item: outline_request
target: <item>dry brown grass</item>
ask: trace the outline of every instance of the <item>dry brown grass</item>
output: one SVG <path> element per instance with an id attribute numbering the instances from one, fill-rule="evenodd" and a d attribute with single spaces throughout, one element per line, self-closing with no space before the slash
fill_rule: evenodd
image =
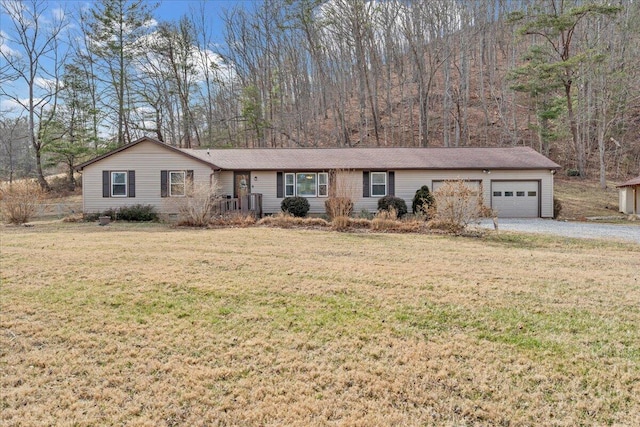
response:
<path id="1" fill-rule="evenodd" d="M 256 223 L 260 225 L 283 228 L 315 228 L 319 227 L 322 228 L 329 227 L 330 223 L 323 218 L 313 217 L 296 217 L 286 212 L 280 212 L 273 215 L 262 218 Z"/>
<path id="2" fill-rule="evenodd" d="M 618 190 L 613 183 L 609 183 L 608 188 L 603 190 L 599 186 L 597 182 L 572 178 L 559 177 L 555 179 L 554 191 L 555 197 L 562 203 L 562 210 L 560 214 L 560 219 L 574 219 L 583 220 L 589 217 L 600 217 L 617 216 L 624 217 L 618 211 L 619 204 L 618 195 Z"/>
<path id="3" fill-rule="evenodd" d="M 179 230 L 152 224 L 53 224 L 2 228 L 0 326 L 0 424 L 7 425 L 439 425 L 635 425 L 640 417 L 640 246 L 503 234 L 476 239 L 404 234 L 349 233 L 257 227 L 241 229 Z"/>
<path id="4" fill-rule="evenodd" d="M 255 225 L 257 221 L 254 215 L 250 214 L 245 214 L 233 212 L 218 218 L 214 218 L 214 219 L 210 221 L 210 225 L 214 226 L 225 227 L 249 227 Z"/>

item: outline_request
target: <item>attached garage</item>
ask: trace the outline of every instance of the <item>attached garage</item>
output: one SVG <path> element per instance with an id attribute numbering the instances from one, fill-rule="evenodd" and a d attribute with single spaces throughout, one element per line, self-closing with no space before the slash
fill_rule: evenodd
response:
<path id="1" fill-rule="evenodd" d="M 532 180 L 530 181 L 491 181 L 491 208 L 496 211 L 499 217 L 508 218 L 535 218 L 540 216 L 540 182 Z"/>

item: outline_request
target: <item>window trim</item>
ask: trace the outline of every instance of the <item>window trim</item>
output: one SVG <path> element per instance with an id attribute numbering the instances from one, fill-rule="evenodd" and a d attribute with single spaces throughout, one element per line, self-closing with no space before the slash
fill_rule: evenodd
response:
<path id="1" fill-rule="evenodd" d="M 330 176 L 329 172 L 283 172 L 282 187 L 282 193 L 283 198 L 290 197 L 321 198 L 328 198 L 330 189 Z M 300 194 L 298 186 L 298 176 L 313 175 L 314 185 L 313 184 L 314 194 Z M 322 194 L 322 189 L 324 189 L 324 194 Z M 325 181 L 322 184 L 321 181 Z"/>
<path id="2" fill-rule="evenodd" d="M 284 176 L 284 197 L 295 197 L 296 193 L 296 174 L 294 173 L 285 173 Z M 292 178 L 292 182 L 288 184 L 287 180 L 288 176 Z M 291 192 L 288 192 L 287 186 L 288 187 L 290 187 Z"/>
<path id="3" fill-rule="evenodd" d="M 110 197 L 120 198 L 120 197 L 124 198 L 128 197 L 128 171 L 110 171 Z M 114 185 L 124 186 L 124 194 L 114 194 Z M 116 174 L 124 174 L 124 183 L 115 183 L 114 178 Z"/>
<path id="4" fill-rule="evenodd" d="M 185 170 L 169 170 L 168 173 L 168 197 L 186 197 L 187 174 Z M 182 185 L 182 194 L 173 194 L 172 187 L 174 184 L 172 181 L 172 174 L 181 174 L 183 178 Z"/>
<path id="5" fill-rule="evenodd" d="M 329 174 L 326 172 L 318 172 L 317 175 L 317 197 L 320 198 L 327 198 L 329 195 Z M 325 186 L 325 191 L 323 195 L 321 191 L 321 186 Z M 321 177 L 323 177 L 325 182 L 321 184 Z"/>
<path id="6" fill-rule="evenodd" d="M 387 195 L 388 191 L 388 179 L 387 172 L 373 171 L 372 170 L 369 174 L 370 184 L 370 197 L 384 197 Z M 373 183 L 374 177 L 375 175 L 380 176 L 384 176 L 384 184 L 375 184 L 377 186 L 385 185 L 384 186 L 384 190 L 383 194 L 378 194 L 374 193 L 374 182 Z"/>

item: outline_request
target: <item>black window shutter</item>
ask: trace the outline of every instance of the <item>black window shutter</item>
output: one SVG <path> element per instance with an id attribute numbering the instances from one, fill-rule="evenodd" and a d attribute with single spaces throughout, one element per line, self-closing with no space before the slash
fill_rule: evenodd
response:
<path id="1" fill-rule="evenodd" d="M 128 173 L 128 197 L 132 198 L 135 197 L 135 171 L 133 170 L 129 170 Z"/>
<path id="2" fill-rule="evenodd" d="M 329 197 L 337 197 L 336 190 L 334 187 L 336 178 L 336 173 L 337 173 L 335 169 L 331 170 L 327 173 L 327 184 L 329 184 L 328 192 Z"/>
<path id="3" fill-rule="evenodd" d="M 369 171 L 363 171 L 363 197 L 370 197 L 370 184 Z"/>
<path id="4" fill-rule="evenodd" d="M 395 196 L 395 172 L 393 171 L 389 171 L 388 174 L 388 195 L 393 196 Z"/>
<path id="5" fill-rule="evenodd" d="M 277 184 L 276 182 L 277 188 L 277 198 L 283 198 L 284 196 L 284 187 L 283 172 L 277 172 L 276 179 L 277 177 Z"/>
<path id="6" fill-rule="evenodd" d="M 103 197 L 110 197 L 110 171 L 106 170 L 102 171 L 102 187 Z"/>
<path id="7" fill-rule="evenodd" d="M 193 191 L 194 185 L 194 171 L 192 170 L 187 170 L 186 173 L 186 178 L 185 189 L 186 193 L 190 193 Z"/>
<path id="8" fill-rule="evenodd" d="M 162 169 L 161 174 L 161 197 L 168 197 L 168 171 Z"/>

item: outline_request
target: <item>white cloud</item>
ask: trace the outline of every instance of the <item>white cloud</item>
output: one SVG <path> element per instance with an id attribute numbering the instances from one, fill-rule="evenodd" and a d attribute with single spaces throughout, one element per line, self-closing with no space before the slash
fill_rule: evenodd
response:
<path id="1" fill-rule="evenodd" d="M 21 58 L 22 56 L 20 52 L 11 48 L 10 46 L 4 43 L 0 43 L 0 52 L 4 55 L 8 57 Z"/>
<path id="2" fill-rule="evenodd" d="M 22 57 L 22 56 L 19 51 L 16 50 L 11 48 L 6 42 L 9 38 L 8 34 L 0 29 L 0 52 L 6 56 L 9 57 L 14 57 L 18 58 Z"/>
<path id="3" fill-rule="evenodd" d="M 34 81 L 35 86 L 42 89 L 51 90 L 55 88 L 56 86 L 56 81 L 52 79 L 47 79 L 40 77 L 36 77 Z"/>
<path id="4" fill-rule="evenodd" d="M 55 21 L 61 21 L 65 20 L 66 16 L 65 10 L 61 8 L 54 8 L 56 9 L 52 9 L 52 15 Z"/>
<path id="5" fill-rule="evenodd" d="M 191 59 L 195 70 L 194 83 L 204 83 L 206 72 L 217 74 L 216 77 L 222 80 L 228 80 L 235 76 L 233 68 L 226 64 L 220 55 L 209 49 L 202 49 L 195 45 L 191 47 Z M 141 43 L 142 49 L 146 51 L 144 57 L 140 56 L 141 60 L 136 67 L 140 72 L 157 77 L 168 71 L 166 62 L 159 56 L 153 52 L 150 47 L 157 42 L 158 36 L 158 32 L 153 32 L 143 37 Z"/>
<path id="6" fill-rule="evenodd" d="M 20 99 L 19 102 L 13 99 L 3 98 L 0 102 L 0 111 L 7 111 L 18 112 L 24 109 L 24 105 L 28 105 L 28 99 Z"/>
<path id="7" fill-rule="evenodd" d="M 152 18 L 143 23 L 142 27 L 144 28 L 148 28 L 148 29 L 157 27 L 158 25 L 158 23 L 156 19 Z"/>
<path id="8" fill-rule="evenodd" d="M 196 65 L 198 74 L 197 77 L 198 81 L 203 82 L 205 79 L 205 67 L 209 67 L 209 71 L 213 71 L 221 80 L 229 80 L 235 76 L 235 73 L 232 67 L 225 63 L 222 57 L 218 54 L 208 49 L 202 50 L 194 46 L 194 54 L 198 59 Z"/>

